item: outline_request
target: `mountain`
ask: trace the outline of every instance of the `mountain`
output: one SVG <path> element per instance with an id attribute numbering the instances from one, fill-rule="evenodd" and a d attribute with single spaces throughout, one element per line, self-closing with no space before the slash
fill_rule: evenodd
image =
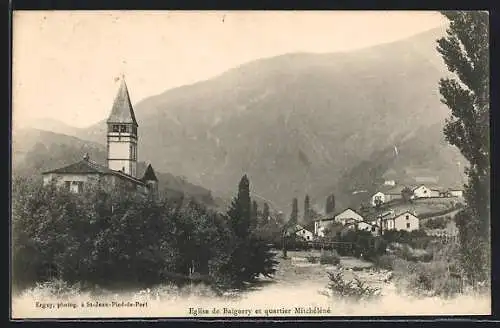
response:
<path id="1" fill-rule="evenodd" d="M 252 190 L 278 208 L 289 214 L 293 197 L 303 198 L 306 191 L 311 195 L 313 203 L 324 204 L 325 191 L 347 196 L 352 188 L 344 177 L 361 163 L 371 160 L 405 140 L 418 137 L 417 133 L 437 124 L 441 126 L 450 112 L 440 101 L 437 81 L 448 73 L 435 48 L 437 39 L 444 34 L 444 28 L 438 28 L 400 41 L 349 52 L 326 54 L 296 53 L 257 60 L 230 70 L 212 79 L 170 90 L 137 103 L 134 107 L 139 126 L 140 158 L 151 162 L 155 168 L 182 176 L 223 195 L 234 195 L 239 180 L 244 173 L 248 173 Z M 105 120 L 96 125 L 78 132 L 79 138 L 101 142 L 105 139 Z M 422 153 L 408 149 L 409 156 L 416 162 Z M 439 157 L 446 163 L 438 167 L 448 167 L 453 159 Z M 433 146 L 438 140 L 426 140 Z M 435 175 L 448 174 L 438 170 Z"/>
<path id="2" fill-rule="evenodd" d="M 464 166 L 468 163 L 456 147 L 452 147 L 448 145 L 442 132 L 442 124 L 438 123 L 427 127 L 422 127 L 406 139 L 397 143 L 396 149 L 390 146 L 372 153 L 370 157 L 354 166 L 342 176 L 336 186 L 331 186 L 331 189 L 345 190 L 345 193 L 339 193 L 338 201 L 346 206 L 355 207 L 359 206 L 361 202 L 368 203 L 371 197 L 386 180 L 395 180 L 398 185 L 415 185 L 419 183 L 418 178 L 429 178 L 437 180 L 430 185 L 437 185 L 443 188 L 453 188 L 460 187 L 465 181 Z M 318 198 L 326 199 L 329 193 L 328 189 L 323 191 L 323 195 Z M 355 193 L 355 191 L 367 191 L 362 193 Z"/>
<path id="3" fill-rule="evenodd" d="M 23 176 L 34 175 L 39 175 L 43 172 L 52 169 L 58 168 L 81 160 L 83 154 L 88 153 L 93 161 L 105 165 L 107 156 L 106 153 L 106 147 L 99 143 L 91 142 L 74 137 L 58 133 L 38 129 L 26 128 L 24 129 L 16 129 L 13 134 L 13 139 L 12 148 L 13 154 L 12 159 L 13 175 Z M 177 197 L 183 194 L 189 197 L 192 197 L 208 205 L 216 207 L 224 203 L 223 201 L 212 196 L 211 191 L 202 187 L 189 183 L 185 178 L 174 176 L 173 174 L 157 171 L 156 174 L 159 181 L 159 190 L 165 192 L 173 197 Z M 147 166 L 143 161 L 138 164 L 138 176 L 142 176 L 145 171 Z"/>
<path id="4" fill-rule="evenodd" d="M 24 121 L 13 121 L 13 130 L 17 131 L 18 130 L 34 129 L 38 129 L 71 136 L 77 136 L 79 132 L 80 128 L 74 127 L 60 121 L 56 119 L 50 118 L 38 118 Z"/>

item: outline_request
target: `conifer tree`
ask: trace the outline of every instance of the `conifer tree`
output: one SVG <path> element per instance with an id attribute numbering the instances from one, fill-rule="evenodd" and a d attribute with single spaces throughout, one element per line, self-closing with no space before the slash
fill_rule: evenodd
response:
<path id="1" fill-rule="evenodd" d="M 470 280 L 487 279 L 489 267 L 490 214 L 489 195 L 490 187 L 489 110 L 489 21 L 487 12 L 473 11 L 445 11 L 441 13 L 450 21 L 446 36 L 437 40 L 437 50 L 441 55 L 452 76 L 443 78 L 439 81 L 439 89 L 442 97 L 441 101 L 451 109 L 451 115 L 444 126 L 444 133 L 448 142 L 457 147 L 470 164 L 466 171 L 468 182 L 465 188 L 465 195 L 467 207 L 457 218 L 457 222 L 461 243 L 462 264 L 468 273 Z"/>
<path id="2" fill-rule="evenodd" d="M 297 224 L 298 222 L 298 199 L 294 197 L 292 205 L 292 210 L 290 218 L 290 223 L 293 224 Z"/>
<path id="3" fill-rule="evenodd" d="M 264 204 L 262 216 L 262 221 L 265 225 L 268 221 L 268 219 L 270 215 L 270 211 L 268 203 L 267 202 L 265 203 Z"/>
<path id="4" fill-rule="evenodd" d="M 237 196 L 233 200 L 230 208 L 228 212 L 232 224 L 233 230 L 238 237 L 243 238 L 249 234 L 251 217 L 251 203 L 249 189 L 249 182 L 248 178 L 245 174 L 241 179 L 239 183 Z"/>
<path id="5" fill-rule="evenodd" d="M 310 199 L 308 194 L 306 194 L 304 201 L 304 208 L 303 221 L 305 225 L 309 224 L 311 220 L 310 205 Z"/>

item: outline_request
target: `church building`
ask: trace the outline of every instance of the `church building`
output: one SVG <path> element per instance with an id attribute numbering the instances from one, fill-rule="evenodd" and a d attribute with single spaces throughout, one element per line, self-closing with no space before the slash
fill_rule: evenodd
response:
<path id="1" fill-rule="evenodd" d="M 138 130 L 138 126 L 130 99 L 128 89 L 123 76 L 120 87 L 113 104 L 110 116 L 107 121 L 107 166 L 99 164 L 91 160 L 88 154 L 84 155 L 82 160 L 73 164 L 43 173 L 44 185 L 53 182 L 74 192 L 79 192 L 83 191 L 85 184 L 96 183 L 107 186 L 120 186 L 129 189 L 134 189 L 144 193 L 157 193 L 158 181 L 152 166 L 149 164 L 142 178 L 137 176 Z"/>

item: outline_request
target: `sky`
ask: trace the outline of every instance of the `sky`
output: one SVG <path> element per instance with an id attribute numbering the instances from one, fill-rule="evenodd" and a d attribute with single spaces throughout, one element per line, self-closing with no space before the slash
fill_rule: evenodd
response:
<path id="1" fill-rule="evenodd" d="M 107 117 L 119 85 L 116 78 L 124 74 L 133 103 L 175 87 L 193 83 L 216 76 L 233 67 L 261 58 L 296 52 L 322 53 L 353 50 L 398 40 L 446 24 L 445 20 L 438 12 L 382 11 L 320 11 L 242 12 L 128 11 L 29 11 L 16 11 L 13 16 L 12 97 L 14 125 L 24 125 L 39 118 L 51 118 L 73 126 L 82 127 L 91 125 Z"/>

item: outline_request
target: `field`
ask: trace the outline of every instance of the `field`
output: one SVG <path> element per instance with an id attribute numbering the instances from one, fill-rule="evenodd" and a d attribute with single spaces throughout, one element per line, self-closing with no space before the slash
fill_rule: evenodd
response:
<path id="1" fill-rule="evenodd" d="M 345 278 L 350 280 L 355 275 L 371 285 L 381 288 L 381 298 L 376 301 L 352 303 L 342 299 L 333 299 L 322 294 L 328 282 L 327 271 L 335 268 L 331 266 L 309 263 L 305 258 L 311 252 L 289 252 L 286 260 L 278 253 L 279 266 L 274 279 L 262 279 L 256 284 L 243 291 L 235 291 L 218 297 L 203 286 L 191 286 L 182 290 L 167 285 L 159 286 L 150 290 L 123 292 L 118 294 L 110 292 L 91 293 L 65 292 L 58 295 L 43 288 L 27 291 L 13 299 L 13 317 L 119 317 L 130 316 L 159 317 L 186 316 L 191 317 L 200 316 L 251 316 L 314 315 L 294 312 L 296 307 L 309 308 L 324 311 L 322 315 L 338 316 L 347 315 L 357 316 L 374 315 L 415 315 L 438 314 L 450 315 L 457 314 L 490 314 L 490 296 L 466 295 L 451 299 L 442 299 L 434 297 L 416 298 L 399 294 L 392 283 L 383 281 L 384 274 L 373 270 L 370 263 L 349 257 L 341 257 L 341 264 L 344 268 Z M 120 307 L 111 305 L 113 301 L 117 304 L 129 302 L 133 304 L 143 304 L 143 307 Z M 39 304 L 54 304 L 54 309 L 41 308 Z M 89 302 L 102 307 L 81 307 Z M 62 305 L 57 309 L 58 304 Z"/>
<path id="2" fill-rule="evenodd" d="M 454 204 L 459 202 L 457 198 L 428 198 L 424 199 L 418 199 L 414 200 L 410 203 L 406 203 L 400 200 L 391 201 L 383 206 L 384 211 L 385 210 L 393 209 L 397 215 L 398 214 L 408 211 L 411 212 L 416 212 L 417 216 L 432 216 L 433 213 L 437 213 L 449 211 L 454 211 Z"/>

